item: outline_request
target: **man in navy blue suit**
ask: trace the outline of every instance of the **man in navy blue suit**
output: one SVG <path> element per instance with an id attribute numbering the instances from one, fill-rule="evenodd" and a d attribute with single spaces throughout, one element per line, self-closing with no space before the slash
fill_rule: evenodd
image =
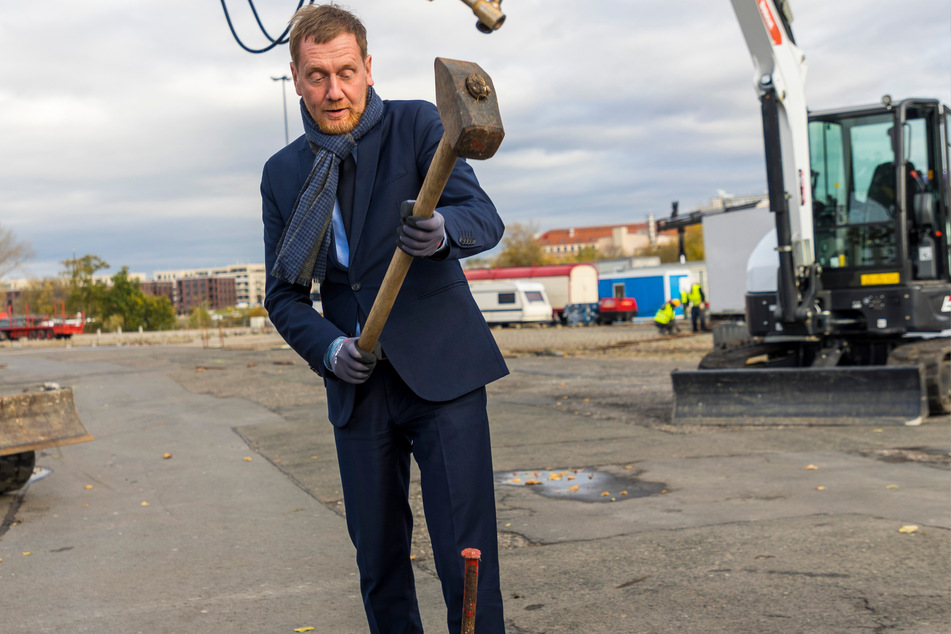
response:
<path id="1" fill-rule="evenodd" d="M 268 159 L 261 184 L 268 278 L 265 305 L 279 333 L 324 381 L 334 431 L 349 533 L 356 548 L 365 608 L 371 632 L 422 632 L 410 558 L 412 515 L 408 500 L 410 456 L 414 456 L 420 469 L 425 514 L 446 605 L 450 633 L 460 630 L 464 581 L 463 548 L 478 548 L 481 552 L 476 628 L 482 634 L 504 631 L 498 564 L 497 529 L 485 385 L 508 373 L 501 354 L 469 291 L 459 260 L 495 247 L 505 230 L 500 217 L 466 162 L 458 159 L 432 219 L 411 217 L 411 199 L 417 195 L 443 131 L 435 106 L 423 101 L 382 101 L 374 90 L 364 27 L 356 17 L 334 5 L 308 5 L 294 16 L 290 33 L 291 71 L 301 102 L 304 135 Z M 355 345 L 396 246 L 415 257 L 373 355 Z M 311 282 L 319 284 L 324 315 L 311 308 Z"/>

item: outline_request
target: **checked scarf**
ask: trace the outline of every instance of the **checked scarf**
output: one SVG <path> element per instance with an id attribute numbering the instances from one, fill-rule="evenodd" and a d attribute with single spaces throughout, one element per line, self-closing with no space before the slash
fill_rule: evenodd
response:
<path id="1" fill-rule="evenodd" d="M 288 282 L 308 286 L 313 279 L 319 284 L 326 276 L 330 239 L 329 228 L 336 198 L 340 164 L 353 150 L 362 137 L 382 119 L 384 104 L 372 87 L 368 87 L 366 106 L 357 126 L 350 133 L 331 135 L 321 132 L 308 111 L 302 99 L 300 104 L 305 134 L 315 157 L 313 166 L 305 184 L 297 199 L 292 216 L 284 229 L 272 275 Z"/>

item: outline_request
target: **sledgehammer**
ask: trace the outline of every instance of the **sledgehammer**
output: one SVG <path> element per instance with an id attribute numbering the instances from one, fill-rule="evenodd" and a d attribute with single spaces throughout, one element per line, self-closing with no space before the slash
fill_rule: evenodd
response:
<path id="1" fill-rule="evenodd" d="M 487 159 L 494 155 L 504 136 L 492 79 L 475 63 L 441 58 L 435 58 L 436 101 L 444 131 L 414 205 L 413 215 L 430 219 L 458 158 Z M 379 338 L 413 258 L 400 249 L 396 249 L 357 344 L 363 351 L 372 352 Z"/>

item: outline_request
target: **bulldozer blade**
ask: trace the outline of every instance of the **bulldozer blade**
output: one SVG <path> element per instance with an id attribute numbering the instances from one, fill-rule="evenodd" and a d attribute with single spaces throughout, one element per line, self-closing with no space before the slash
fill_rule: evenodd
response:
<path id="1" fill-rule="evenodd" d="M 927 414 L 927 394 L 922 370 L 916 366 L 850 366 L 825 368 L 781 368 L 674 371 L 672 377 L 674 396 L 673 422 L 678 424 L 721 425 L 918 425 Z"/>
<path id="2" fill-rule="evenodd" d="M 72 388 L 64 388 L 53 390 L 4 396 L 0 397 L 0 456 L 9 455 L 52 447 L 89 441 L 93 439 L 80 420 L 75 405 Z"/>

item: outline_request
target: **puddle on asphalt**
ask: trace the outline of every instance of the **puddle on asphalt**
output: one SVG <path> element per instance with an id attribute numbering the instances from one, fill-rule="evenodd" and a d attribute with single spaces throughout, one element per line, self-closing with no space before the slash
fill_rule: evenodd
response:
<path id="1" fill-rule="evenodd" d="M 651 496 L 667 492 L 665 483 L 644 481 L 632 476 L 620 476 L 600 470 L 583 468 L 576 469 L 532 470 L 495 472 L 495 483 L 503 485 L 521 487 L 526 487 L 537 493 L 547 497 L 580 501 L 592 503 L 603 502 L 616 502 L 625 499 Z"/>
<path id="2" fill-rule="evenodd" d="M 951 467 L 951 454 L 946 447 L 923 446 L 921 447 L 907 447 L 877 450 L 874 455 L 880 460 L 889 463 L 905 463 L 909 462 L 926 464 L 946 468 Z"/>

